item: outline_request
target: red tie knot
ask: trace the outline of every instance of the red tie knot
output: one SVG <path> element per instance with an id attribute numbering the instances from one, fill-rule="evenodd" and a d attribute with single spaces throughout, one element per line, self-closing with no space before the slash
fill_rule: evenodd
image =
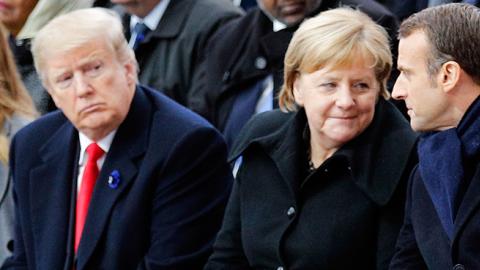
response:
<path id="1" fill-rule="evenodd" d="M 88 159 L 95 161 L 97 161 L 104 153 L 104 151 L 95 143 L 91 143 L 87 148 L 86 150 L 88 154 Z"/>

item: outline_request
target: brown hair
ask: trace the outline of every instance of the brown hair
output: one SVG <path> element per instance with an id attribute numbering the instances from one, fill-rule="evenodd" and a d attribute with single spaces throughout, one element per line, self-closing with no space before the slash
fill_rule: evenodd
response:
<path id="1" fill-rule="evenodd" d="M 404 21 L 402 23 L 399 30 L 399 39 L 407 37 L 415 31 L 423 31 L 427 37 L 431 47 L 430 53 L 427 57 L 427 70 L 429 75 L 433 75 L 437 74 L 441 66 L 448 61 L 456 61 L 464 71 L 478 84 L 480 84 L 480 9 L 472 5 L 459 3 L 454 3 L 428 8 L 412 15 Z"/>

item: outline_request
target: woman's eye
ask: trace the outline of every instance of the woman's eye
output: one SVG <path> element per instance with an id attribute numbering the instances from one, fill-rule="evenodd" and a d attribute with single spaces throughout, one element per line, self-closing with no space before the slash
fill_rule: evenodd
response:
<path id="1" fill-rule="evenodd" d="M 366 90 L 370 89 L 370 86 L 366 83 L 357 83 L 353 85 L 354 89 L 361 90 Z"/>

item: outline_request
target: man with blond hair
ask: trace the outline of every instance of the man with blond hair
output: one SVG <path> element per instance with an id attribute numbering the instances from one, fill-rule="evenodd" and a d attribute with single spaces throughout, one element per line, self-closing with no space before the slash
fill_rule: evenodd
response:
<path id="1" fill-rule="evenodd" d="M 226 159 L 226 147 L 220 134 L 201 118 L 154 90 L 137 85 L 137 67 L 133 52 L 123 35 L 121 22 L 116 14 L 105 9 L 94 8 L 76 11 L 55 18 L 40 31 L 33 42 L 32 49 L 37 69 L 44 85 L 60 110 L 42 117 L 18 133 L 13 140 L 10 160 L 16 206 L 16 232 L 13 256 L 3 265 L 5 269 L 201 269 L 211 249 L 211 245 L 219 228 L 231 184 L 231 177 Z"/>

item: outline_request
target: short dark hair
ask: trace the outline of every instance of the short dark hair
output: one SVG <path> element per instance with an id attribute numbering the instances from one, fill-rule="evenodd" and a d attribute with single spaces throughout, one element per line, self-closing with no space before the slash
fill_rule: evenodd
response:
<path id="1" fill-rule="evenodd" d="M 425 32 L 431 47 L 431 53 L 427 58 L 427 66 L 429 75 L 437 74 L 441 66 L 448 61 L 456 61 L 464 71 L 478 84 L 480 83 L 480 9 L 470 4 L 456 3 L 452 3 L 428 8 L 412 15 L 404 21 L 402 23 L 399 29 L 399 39 L 407 37 L 414 32 L 419 30 Z"/>

